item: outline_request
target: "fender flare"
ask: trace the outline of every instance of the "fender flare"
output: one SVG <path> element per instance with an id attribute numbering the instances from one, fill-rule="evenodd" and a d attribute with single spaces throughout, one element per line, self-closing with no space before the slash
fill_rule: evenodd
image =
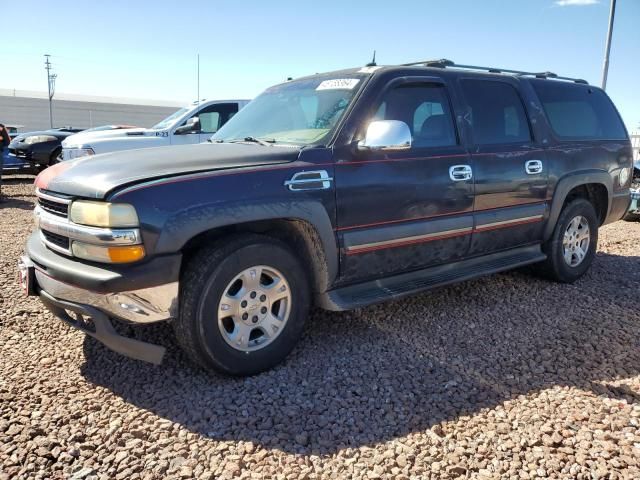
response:
<path id="1" fill-rule="evenodd" d="M 601 184 L 607 189 L 607 216 L 608 216 L 612 204 L 613 180 L 611 176 L 608 172 L 601 170 L 584 170 L 573 173 L 561 178 L 557 183 L 550 208 L 549 217 L 543 235 L 543 241 L 547 241 L 551 236 L 554 230 L 566 198 L 570 191 L 575 187 L 586 184 Z"/>
<path id="2" fill-rule="evenodd" d="M 245 202 L 200 204 L 179 212 L 168 218 L 161 230 L 155 246 L 156 253 L 166 253 L 180 251 L 189 240 L 200 234 L 217 228 L 231 226 L 255 221 L 274 220 L 292 220 L 305 221 L 315 229 L 321 242 L 327 266 L 327 280 L 329 284 L 338 276 L 338 249 L 332 223 L 325 207 L 320 201 L 303 199 L 298 201 L 249 203 Z"/>

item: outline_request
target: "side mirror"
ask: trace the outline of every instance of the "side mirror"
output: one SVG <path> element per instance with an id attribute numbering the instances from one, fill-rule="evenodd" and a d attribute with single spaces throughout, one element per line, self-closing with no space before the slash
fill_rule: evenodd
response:
<path id="1" fill-rule="evenodd" d="M 364 151 L 380 150 L 389 151 L 407 150 L 411 148 L 412 142 L 412 137 L 408 125 L 404 122 L 396 120 L 382 120 L 380 121 L 372 121 L 369 125 L 366 132 L 365 139 L 358 143 L 358 149 Z"/>
<path id="2" fill-rule="evenodd" d="M 175 130 L 174 134 L 179 135 L 193 133 L 198 133 L 200 130 L 200 121 L 198 116 L 190 118 L 186 121 L 185 125 L 179 127 Z"/>

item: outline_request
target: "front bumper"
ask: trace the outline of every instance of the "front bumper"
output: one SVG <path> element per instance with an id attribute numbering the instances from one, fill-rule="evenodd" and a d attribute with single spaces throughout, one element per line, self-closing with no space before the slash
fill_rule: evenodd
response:
<path id="1" fill-rule="evenodd" d="M 166 351 L 164 347 L 125 337 L 117 333 L 108 316 L 101 311 L 89 306 L 56 299 L 44 290 L 40 290 L 40 298 L 50 311 L 60 319 L 71 326 L 96 339 L 112 350 L 125 356 L 155 364 L 160 364 Z M 71 315 L 75 313 L 75 318 Z"/>
<path id="2" fill-rule="evenodd" d="M 38 295 L 51 312 L 63 321 L 100 341 L 111 349 L 129 357 L 154 363 L 160 363 L 164 354 L 164 348 L 118 335 L 110 320 L 115 318 L 134 323 L 150 323 L 174 318 L 178 312 L 178 281 L 181 256 L 177 255 L 157 258 L 139 265 L 115 266 L 108 267 L 85 263 L 54 253 L 43 245 L 37 232 L 28 239 L 26 253 L 19 261 L 20 280 L 27 295 Z"/>
<path id="3" fill-rule="evenodd" d="M 32 161 L 33 152 L 31 147 L 26 145 L 22 146 L 18 147 L 9 147 L 9 153 L 14 156 L 18 158 L 27 161 Z"/>
<path id="4" fill-rule="evenodd" d="M 53 252 L 42 243 L 38 233 L 34 232 L 27 241 L 26 256 L 29 262 L 33 264 L 35 285 L 55 298 L 72 302 L 78 302 L 99 309 L 109 316 L 135 323 L 149 323 L 169 319 L 177 316 L 178 306 L 178 283 L 181 259 L 181 254 L 160 257 L 138 264 L 106 266 L 86 263 Z"/>

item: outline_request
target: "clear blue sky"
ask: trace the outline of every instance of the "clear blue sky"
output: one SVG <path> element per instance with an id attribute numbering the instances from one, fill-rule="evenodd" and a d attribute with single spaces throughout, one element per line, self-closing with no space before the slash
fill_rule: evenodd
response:
<path id="1" fill-rule="evenodd" d="M 2 51 L 0 55 L 0 87 L 46 91 L 46 80 L 42 54 L 50 53 L 58 76 L 57 92 L 185 101 L 196 99 L 196 53 L 201 57 L 201 98 L 253 97 L 270 85 L 291 77 L 366 64 L 375 48 L 380 65 L 446 57 L 457 62 L 536 71 L 545 70 L 586 79 L 592 84 L 600 83 L 610 0 L 358 0 L 320 1 L 290 0 L 132 1 L 113 0 L 106 2 L 0 0 Z M 618 0 L 608 88 L 631 131 L 640 125 L 640 0 Z M 587 4 L 561 6 L 557 3 L 582 3 Z"/>

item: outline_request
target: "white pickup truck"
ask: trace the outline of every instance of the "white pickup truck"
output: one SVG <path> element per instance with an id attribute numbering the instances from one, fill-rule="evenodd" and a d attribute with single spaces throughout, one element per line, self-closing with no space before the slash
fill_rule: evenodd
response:
<path id="1" fill-rule="evenodd" d="M 151 128 L 138 128 L 115 130 L 83 132 L 67 137 L 62 143 L 62 160 L 69 160 L 85 156 L 123 150 L 144 148 L 171 145 L 179 145 L 200 143 L 206 141 L 210 137 L 237 112 L 247 104 L 250 100 L 220 100 L 195 102 L 191 105 L 180 109 Z"/>

